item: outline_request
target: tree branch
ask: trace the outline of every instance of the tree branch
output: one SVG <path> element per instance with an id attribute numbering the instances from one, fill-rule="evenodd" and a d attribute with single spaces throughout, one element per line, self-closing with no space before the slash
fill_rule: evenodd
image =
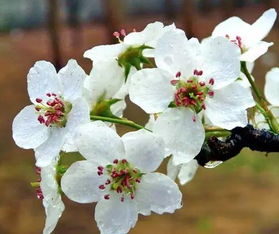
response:
<path id="1" fill-rule="evenodd" d="M 219 140 L 216 136 L 208 138 L 201 151 L 195 158 L 198 161 L 199 165 L 204 166 L 207 162 L 212 161 L 224 161 L 228 160 L 233 157 L 237 156 L 244 147 L 248 147 L 252 150 L 263 152 L 279 152 L 279 135 L 263 129 L 255 129 L 252 125 L 248 125 L 244 128 L 238 127 L 234 128 L 231 135 L 224 141 Z"/>

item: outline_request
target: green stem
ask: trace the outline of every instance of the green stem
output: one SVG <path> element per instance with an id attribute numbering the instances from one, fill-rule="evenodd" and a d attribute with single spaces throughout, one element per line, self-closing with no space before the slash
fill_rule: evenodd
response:
<path id="1" fill-rule="evenodd" d="M 205 136 L 207 140 L 208 138 L 213 136 L 218 137 L 227 137 L 231 135 L 231 132 L 228 130 L 220 128 L 206 128 L 205 126 Z"/>
<path id="2" fill-rule="evenodd" d="M 247 62 L 242 61 L 241 64 L 241 70 L 245 75 L 248 80 L 255 95 L 257 99 L 257 103 L 256 106 L 258 110 L 262 113 L 266 120 L 270 128 L 270 130 L 276 133 L 279 133 L 279 125 L 277 120 L 268 107 L 268 104 L 264 96 L 261 92 L 256 86 L 254 81 L 253 81 L 252 77 L 247 68 L 246 63 Z"/>
<path id="3" fill-rule="evenodd" d="M 90 118 L 92 120 L 99 120 L 107 122 L 115 123 L 120 124 L 131 127 L 135 129 L 143 129 L 147 130 L 151 132 L 152 131 L 130 120 L 124 119 L 108 118 L 110 117 L 97 116 L 91 115 Z"/>

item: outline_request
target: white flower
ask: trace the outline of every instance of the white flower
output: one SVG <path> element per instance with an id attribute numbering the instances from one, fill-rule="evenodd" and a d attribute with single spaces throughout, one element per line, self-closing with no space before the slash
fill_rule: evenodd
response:
<path id="1" fill-rule="evenodd" d="M 266 75 L 266 80 L 264 88 L 265 97 L 270 104 L 269 108 L 275 117 L 279 122 L 279 67 L 275 67 L 277 68 L 272 68 Z M 255 116 L 255 121 L 258 128 L 262 128 L 269 129 L 269 127 L 264 118 L 262 114 L 257 112 Z"/>
<path id="2" fill-rule="evenodd" d="M 89 50 L 84 53 L 84 57 L 88 58 L 92 60 L 94 64 L 94 69 L 99 66 L 106 66 L 105 70 L 116 76 L 115 79 L 121 79 L 124 81 L 128 76 L 130 74 L 134 73 L 136 70 L 141 68 L 143 63 L 148 63 L 145 57 L 154 57 L 154 50 L 149 48 L 155 48 L 158 40 L 165 32 L 175 29 L 175 25 L 164 26 L 161 22 L 155 22 L 147 25 L 143 31 L 139 32 L 134 32 L 130 33 L 124 37 L 123 41 L 117 44 L 96 46 Z M 100 62 L 104 62 L 105 60 L 106 64 L 100 64 Z M 129 85 L 129 81 L 128 79 L 127 85 Z"/>
<path id="3" fill-rule="evenodd" d="M 83 83 L 86 75 L 82 69 L 74 60 L 70 60 L 66 66 L 57 73 L 54 67 L 51 63 L 44 61 L 37 62 L 30 70 L 27 77 L 28 87 L 28 91 L 30 99 L 33 105 L 25 106 L 15 118 L 13 122 L 13 137 L 17 145 L 23 148 L 28 149 L 35 149 L 36 165 L 42 167 L 49 165 L 53 159 L 57 156 L 62 148 L 66 151 L 71 151 L 76 149 L 74 143 L 73 138 L 75 131 L 78 125 L 89 121 L 89 108 L 86 102 L 82 97 Z"/>
<path id="4" fill-rule="evenodd" d="M 57 162 L 55 159 L 50 165 L 42 168 L 40 173 L 41 175 L 41 179 L 40 186 L 41 192 L 38 197 L 43 200 L 43 204 L 45 208 L 46 217 L 45 226 L 43 232 L 43 234 L 50 234 L 55 228 L 59 219 L 64 211 L 65 207 L 62 201 L 56 177 L 57 172 L 56 171 Z"/>
<path id="5" fill-rule="evenodd" d="M 155 51 L 155 61 L 158 68 L 140 70 L 131 76 L 131 83 L 129 91 L 131 101 L 138 105 L 146 112 L 150 114 L 163 112 L 159 116 L 154 125 L 154 133 L 162 136 L 166 144 L 166 150 L 168 154 L 173 154 L 175 164 L 187 163 L 195 157 L 199 152 L 204 141 L 204 129 L 201 121 L 197 114 L 203 112 L 212 124 L 227 129 L 231 129 L 237 126 L 245 126 L 247 123 L 247 116 L 246 109 L 254 105 L 250 89 L 243 87 L 240 83 L 236 81 L 240 73 L 239 52 L 238 47 L 221 37 L 207 39 L 200 44 L 197 39 L 188 40 L 183 32 L 175 31 L 170 31 L 163 36 L 158 42 Z"/>
<path id="6" fill-rule="evenodd" d="M 82 203 L 98 202 L 95 209 L 95 218 L 101 233 L 108 234 L 115 234 L 126 233 L 136 224 L 138 213 L 145 215 L 150 215 L 152 211 L 161 214 L 165 212 L 172 212 L 181 207 L 181 203 L 182 195 L 177 186 L 169 177 L 160 173 L 150 173 L 158 168 L 164 157 L 164 145 L 162 139 L 145 130 L 141 130 L 128 133 L 121 138 L 113 130 L 102 123 L 98 122 L 94 122 L 82 126 L 77 136 L 78 147 L 80 152 L 87 160 L 76 162 L 68 169 L 62 178 L 61 182 L 62 190 L 71 200 Z"/>
<path id="7" fill-rule="evenodd" d="M 221 36 L 226 37 L 234 43 L 238 45 L 242 51 L 242 55 L 240 57 L 240 61 L 254 62 L 257 58 L 266 53 L 269 47 L 273 45 L 273 42 L 269 43 L 261 40 L 265 38 L 271 29 L 276 19 L 277 15 L 275 9 L 269 9 L 263 13 L 263 15 L 259 18 L 251 25 L 245 22 L 241 19 L 237 17 L 232 17 L 224 21 L 217 25 L 212 33 L 212 37 Z"/>
<path id="8" fill-rule="evenodd" d="M 173 162 L 173 157 L 171 157 L 168 162 L 167 167 L 167 173 L 170 178 L 174 180 L 176 179 L 176 177 L 178 178 L 181 185 L 184 185 L 191 181 L 196 173 L 197 170 L 199 165 L 198 166 L 197 160 L 194 159 L 187 163 L 176 166 Z"/>

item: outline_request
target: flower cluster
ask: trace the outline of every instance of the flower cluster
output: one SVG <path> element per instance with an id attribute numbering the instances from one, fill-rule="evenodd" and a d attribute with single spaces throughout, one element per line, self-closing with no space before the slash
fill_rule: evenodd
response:
<path id="1" fill-rule="evenodd" d="M 209 137 L 213 136 L 226 138 L 234 127 L 244 127 L 249 123 L 259 128 L 266 128 L 275 133 L 279 133 L 278 119 L 279 115 L 279 68 L 274 68 L 266 75 L 265 98 L 258 89 L 251 74 L 254 61 L 268 50 L 272 43 L 261 41 L 270 30 L 276 18 L 276 11 L 270 8 L 254 24 L 249 25 L 237 17 L 232 17 L 217 25 L 211 36 L 201 41 L 195 38 L 187 38 L 186 33 L 173 24 L 166 26 L 159 22 L 148 24 L 144 30 L 139 32 L 135 30 L 128 34 L 123 29 L 112 34 L 120 41 L 116 44 L 96 46 L 84 53 L 84 57 L 91 59 L 94 65 L 92 70 L 88 76 L 75 60 L 71 60 L 58 73 L 51 63 L 44 61 L 36 62 L 27 75 L 28 93 L 32 104 L 22 109 L 13 121 L 13 137 L 16 144 L 25 149 L 34 149 L 37 169 L 41 179 L 31 184 L 36 187 L 37 197 L 43 201 L 47 217 L 43 234 L 47 234 L 53 231 L 64 209 L 62 199 L 64 195 L 78 203 L 96 203 L 95 218 L 101 233 L 127 233 L 136 223 L 139 214 L 150 215 L 151 211 L 161 214 L 166 212 L 171 213 L 182 207 L 182 195 L 176 182 L 177 177 L 182 186 L 192 179 L 198 167 L 195 158 L 206 144 Z M 125 99 L 127 96 L 146 113 L 151 117 L 144 127 L 122 116 L 126 107 Z M 120 136 L 116 132 L 116 124 L 123 124 L 137 129 Z M 155 171 L 168 156 L 167 175 Z M 72 156 L 71 151 L 81 156 L 71 164 L 65 164 L 64 158 Z M 214 162 L 208 168 L 220 163 Z"/>

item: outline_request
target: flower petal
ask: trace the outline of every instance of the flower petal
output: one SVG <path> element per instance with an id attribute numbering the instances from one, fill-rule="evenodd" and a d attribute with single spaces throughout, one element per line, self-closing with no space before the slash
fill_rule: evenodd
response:
<path id="1" fill-rule="evenodd" d="M 262 14 L 260 18 L 259 18 L 252 24 L 251 28 L 254 35 L 254 41 L 258 42 L 259 41 L 260 41 L 267 36 L 275 22 L 277 15 L 276 11 L 273 8 L 266 11 Z"/>
<path id="2" fill-rule="evenodd" d="M 165 156 L 163 139 L 151 133 L 146 130 L 142 129 L 137 131 L 126 133 L 122 138 L 124 145 L 126 153 L 127 158 L 126 159 L 143 172 L 150 172 L 154 171 L 158 168 Z"/>
<path id="3" fill-rule="evenodd" d="M 173 159 L 175 165 L 186 163 L 190 161 L 200 152 L 202 145 L 204 141 L 205 135 L 203 126 L 201 122 L 190 109 L 182 107 L 184 108 L 172 108 L 168 109 L 159 116 L 154 125 L 153 132 L 157 134 L 163 138 L 165 142 L 166 146 L 166 152 L 168 155 L 173 154 L 174 158 Z M 192 119 L 195 118 L 195 121 Z"/>
<path id="4" fill-rule="evenodd" d="M 274 106 L 279 106 L 279 67 L 278 67 L 270 70 L 266 75 L 266 81 L 264 89 L 265 95 L 270 104 Z"/>
<path id="5" fill-rule="evenodd" d="M 70 199 L 76 202 L 81 203 L 89 203 L 98 201 L 105 192 L 98 187 L 104 184 L 107 179 L 107 177 L 103 175 L 99 176 L 97 172 L 98 171 L 97 167 L 101 165 L 92 161 L 84 160 L 82 161 L 78 161 L 74 163 L 68 168 L 66 172 L 63 176 L 61 180 L 61 186 L 62 190 L 66 195 Z"/>
<path id="6" fill-rule="evenodd" d="M 152 211 L 161 214 L 166 212 L 169 213 L 173 213 L 177 209 L 181 208 L 182 194 L 179 189 L 176 183 L 167 176 L 163 174 L 159 173 L 149 173 L 142 176 L 141 182 L 138 186 L 136 193 L 135 200 L 136 198 L 138 212 L 144 215 L 150 215 Z"/>
<path id="7" fill-rule="evenodd" d="M 247 117 L 246 109 L 255 105 L 251 92 L 250 88 L 246 88 L 242 86 L 239 82 L 235 82 L 219 90 L 216 90 L 213 98 L 207 98 L 205 102 L 206 106 L 205 114 L 209 119 L 213 125 L 221 127 L 229 130 L 237 126 L 242 127 L 246 126 L 248 122 Z"/>
<path id="8" fill-rule="evenodd" d="M 86 51 L 85 52 L 83 56 L 92 60 L 94 63 L 99 61 L 103 61 L 114 60 L 116 64 L 117 62 L 116 60 L 120 54 L 128 47 L 122 43 L 117 43 L 119 44 L 108 45 L 104 45 L 96 46 Z"/>
<path id="9" fill-rule="evenodd" d="M 130 229 L 134 227 L 138 218 L 135 201 L 128 198 L 124 200 L 124 202 L 120 201 L 119 197 L 114 194 L 111 194 L 110 199 L 106 200 L 103 199 L 98 202 L 95 208 L 95 218 L 96 222 L 101 234 L 119 234 L 128 233 Z"/>
<path id="10" fill-rule="evenodd" d="M 49 165 L 49 166 L 41 168 L 41 180 L 40 185 L 44 198 L 43 200 L 43 204 L 45 208 L 46 217 L 45 226 L 43 232 L 43 234 L 49 234 L 53 231 L 56 226 L 58 221 L 62 214 L 65 208 L 65 207 L 62 201 L 61 196 L 58 190 L 58 185 L 56 179 L 56 160 Z"/>
<path id="11" fill-rule="evenodd" d="M 262 55 L 266 53 L 267 52 L 269 47 L 273 45 L 272 41 L 271 43 L 270 43 L 262 41 L 260 42 L 259 42 L 254 46 L 250 48 L 249 49 L 249 50 L 245 52 L 240 56 L 240 60 L 242 61 L 253 62 Z"/>
<path id="12" fill-rule="evenodd" d="M 44 167 L 50 165 L 50 164 L 59 154 L 61 150 L 64 143 L 65 137 L 65 129 L 63 128 L 52 128 L 50 132 L 48 139 L 42 144 L 38 147 L 34 149 L 35 153 L 36 161 L 36 166 L 40 167 Z"/>
<path id="13" fill-rule="evenodd" d="M 170 82 L 173 77 L 167 72 L 157 68 L 152 69 L 144 69 L 137 72 L 131 77 L 131 83 L 129 91 L 130 100 L 142 108 L 145 112 L 150 113 L 157 113 L 162 111 L 166 109 L 172 100 L 173 100 L 174 92 L 173 88 Z"/>
<path id="14" fill-rule="evenodd" d="M 42 143 L 46 141 L 49 135 L 49 129 L 44 125 L 39 123 L 38 119 L 37 121 L 38 116 L 35 112 L 35 106 L 33 105 L 29 105 L 22 109 L 17 115 L 14 119 L 12 127 L 13 133 L 13 138 L 16 144 L 20 147 L 26 149 L 35 148 L 42 144 Z"/>
<path id="15" fill-rule="evenodd" d="M 124 146 L 122 140 L 114 130 L 104 125 L 102 125 L 98 122 L 93 122 L 82 125 L 79 129 L 76 138 L 76 142 L 80 153 L 87 159 L 94 160 L 98 162 L 100 160 L 106 160 L 109 164 L 115 159 L 122 159 L 125 155 Z"/>
<path id="16" fill-rule="evenodd" d="M 176 166 L 175 164 L 174 166 L 173 160 L 173 156 L 171 156 L 168 161 L 167 168 L 167 173 L 168 177 L 169 177 L 173 180 L 175 181 L 180 169 L 182 164 Z"/>
<path id="17" fill-rule="evenodd" d="M 63 98 L 66 100 L 71 102 L 78 98 L 82 96 L 83 89 L 83 85 L 86 75 L 82 68 L 80 67 L 76 61 L 77 60 L 70 59 L 72 60 L 69 60 L 66 66 L 61 69 L 58 73 L 58 77 L 62 85 L 63 89 Z"/>
<path id="18" fill-rule="evenodd" d="M 39 61 L 35 63 L 35 64 L 30 70 L 27 76 L 28 90 L 28 92 L 31 102 L 35 103 L 36 98 L 47 99 L 49 98 L 45 94 L 50 93 L 61 94 L 61 88 L 57 75 L 55 68 L 50 62 L 44 61 Z"/>
<path id="19" fill-rule="evenodd" d="M 214 85 L 214 89 L 218 89 L 227 85 L 231 83 L 237 79 L 240 75 L 240 60 L 239 62 L 240 51 L 238 47 L 234 44 L 230 42 L 226 39 L 222 37 L 217 37 L 215 38 L 211 38 L 203 41 L 201 45 L 203 60 L 202 68 L 203 72 L 203 76 L 207 78 L 208 82 L 212 77 L 215 80 Z"/>
<path id="20" fill-rule="evenodd" d="M 181 185 L 185 185 L 187 183 L 192 180 L 197 170 L 199 165 L 198 166 L 197 160 L 193 160 L 187 163 L 183 164 L 182 165 L 178 174 L 178 178 L 180 182 Z"/>
<path id="21" fill-rule="evenodd" d="M 68 113 L 68 117 L 65 129 L 66 134 L 65 138 L 65 142 L 62 150 L 66 152 L 71 152 L 78 151 L 78 150 L 75 139 L 77 131 L 77 129 L 79 125 L 84 124 L 90 122 L 89 107 L 86 101 L 82 98 L 77 98 L 72 104 L 72 108 L 69 114 Z"/>

